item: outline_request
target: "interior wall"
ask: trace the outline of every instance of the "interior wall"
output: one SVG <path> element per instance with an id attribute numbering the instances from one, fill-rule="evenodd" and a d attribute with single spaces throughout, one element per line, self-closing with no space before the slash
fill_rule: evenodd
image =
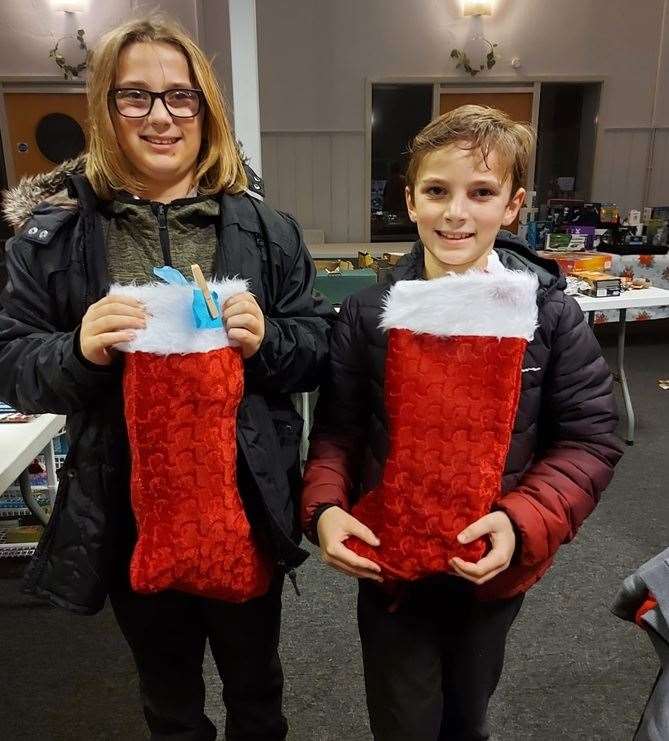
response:
<path id="1" fill-rule="evenodd" d="M 233 111 L 231 56 L 228 0 L 198 0 L 198 5 L 200 12 L 200 42 L 208 56 L 213 61 L 213 65 L 222 88 L 229 111 Z"/>
<path id="2" fill-rule="evenodd" d="M 303 133 L 263 133 L 262 138 L 263 173 L 268 201 L 275 207 L 294 214 L 303 227 L 324 229 L 327 242 L 360 242 L 364 228 L 363 198 L 364 178 L 364 139 L 355 133 L 307 132 Z"/>
<path id="3" fill-rule="evenodd" d="M 257 0 L 262 140 L 269 200 L 275 206 L 293 212 L 306 228 L 324 228 L 328 241 L 364 241 L 363 184 L 365 180 L 365 80 L 424 76 L 463 81 L 471 79 L 455 71 L 449 49 L 467 44 L 477 20 L 460 16 L 461 0 L 396 0 Z M 562 0 L 556 4 L 538 0 L 496 0 L 495 15 L 482 19 L 485 36 L 498 43 L 498 65 L 479 79 L 483 82 L 510 75 L 524 81 L 539 76 L 605 77 L 600 104 L 592 196 L 599 200 L 613 200 L 624 209 L 641 205 L 651 126 L 667 127 L 656 132 L 649 201 L 657 205 L 669 203 L 669 32 L 669 16 L 663 13 L 667 0 L 649 0 L 631 5 L 625 0 Z M 199 40 L 210 56 L 229 98 L 231 89 L 227 0 L 88 0 L 88 11 L 75 15 L 52 11 L 48 0 L 7 0 L 0 4 L 0 76 L 60 74 L 48 53 L 57 39 L 82 27 L 91 46 L 106 29 L 147 8 L 161 8 L 176 16 Z M 653 100 L 659 59 L 660 73 L 654 121 Z M 509 65 L 513 56 L 521 59 L 519 71 Z"/>
<path id="4" fill-rule="evenodd" d="M 0 5 L 0 77 L 33 75 L 38 76 L 61 76 L 61 71 L 49 56 L 49 51 L 61 37 L 76 34 L 78 28 L 85 28 L 85 41 L 91 48 L 103 33 L 133 16 L 156 10 L 162 10 L 178 20 L 193 36 L 198 37 L 198 23 L 197 0 L 107 0 L 86 0 L 87 9 L 80 13 L 66 13 L 52 10 L 50 0 L 4 0 Z"/>
<path id="5" fill-rule="evenodd" d="M 297 151 L 302 136 L 319 133 L 347 143 L 349 162 L 364 148 L 364 80 L 428 76 L 469 81 L 469 76 L 455 72 L 449 49 L 465 45 L 475 29 L 476 19 L 461 17 L 461 0 L 369 0 L 257 0 L 263 158 L 269 141 L 280 134 L 286 151 Z M 600 102 L 592 198 L 616 201 L 623 210 L 641 206 L 665 0 L 648 0 L 632 5 L 626 0 L 563 0 L 553 4 L 538 0 L 496 0 L 494 16 L 481 19 L 485 36 L 498 44 L 498 64 L 479 78 L 482 82 L 511 76 L 524 81 L 536 77 L 602 77 L 605 81 Z M 269 197 L 277 206 L 294 212 L 306 228 L 325 228 L 327 241 L 340 241 L 345 234 L 362 242 L 367 237 L 343 225 L 344 214 L 335 209 L 328 217 L 331 231 L 316 221 L 315 211 L 300 213 L 301 189 L 311 187 L 307 182 L 268 190 Z M 655 124 L 669 126 L 669 32 L 665 32 Z M 657 202 L 669 203 L 669 184 L 663 174 L 669 169 L 669 149 L 661 135 L 656 151 L 652 197 Z M 514 56 L 521 59 L 521 68 L 515 71 L 509 63 Z M 364 176 L 366 164 L 363 156 L 359 163 Z"/>

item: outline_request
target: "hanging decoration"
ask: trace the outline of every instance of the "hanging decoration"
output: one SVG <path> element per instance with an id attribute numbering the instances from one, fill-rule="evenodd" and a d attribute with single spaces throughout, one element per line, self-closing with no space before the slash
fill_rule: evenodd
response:
<path id="1" fill-rule="evenodd" d="M 491 42 L 484 37 L 479 35 L 474 38 L 482 45 L 482 51 L 480 60 L 478 64 L 472 62 L 469 56 L 464 49 L 453 48 L 449 56 L 456 61 L 456 69 L 462 69 L 473 77 L 481 72 L 492 69 L 496 63 L 495 50 L 497 43 Z"/>
<path id="2" fill-rule="evenodd" d="M 79 78 L 79 74 L 86 69 L 90 60 L 91 52 L 88 48 L 84 39 L 85 29 L 79 29 L 76 36 L 65 36 L 59 39 L 49 53 L 49 57 L 53 59 L 58 66 L 63 70 L 65 79 Z M 75 39 L 79 48 L 84 54 L 84 60 L 75 65 L 68 63 L 63 53 L 59 48 L 60 43 L 66 39 Z"/>

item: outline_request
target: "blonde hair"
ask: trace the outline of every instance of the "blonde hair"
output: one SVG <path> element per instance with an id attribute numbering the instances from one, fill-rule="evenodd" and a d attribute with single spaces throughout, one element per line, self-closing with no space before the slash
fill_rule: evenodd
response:
<path id="1" fill-rule="evenodd" d="M 197 160 L 195 177 L 201 193 L 212 195 L 223 190 L 234 194 L 247 188 L 247 179 L 242 160 L 226 114 L 226 106 L 212 67 L 203 52 L 178 24 L 159 15 L 152 15 L 142 19 L 130 21 L 110 31 L 101 38 L 93 53 L 87 87 L 89 111 L 89 144 L 86 165 L 86 175 L 97 195 L 104 199 L 111 199 L 115 190 L 125 190 L 134 193 L 143 191 L 143 182 L 131 173 L 127 160 L 118 143 L 109 111 L 108 94 L 114 83 L 120 52 L 131 43 L 162 42 L 174 45 L 184 54 L 196 86 L 203 91 L 205 106 L 201 149 Z"/>
<path id="2" fill-rule="evenodd" d="M 511 175 L 512 195 L 525 184 L 530 157 L 533 150 L 535 135 L 531 126 L 513 121 L 507 114 L 495 108 L 473 105 L 464 105 L 442 115 L 423 128 L 414 138 L 409 149 L 410 160 L 406 175 L 406 181 L 413 199 L 416 181 L 421 164 L 427 154 L 449 145 L 456 145 L 461 148 L 480 152 L 487 167 L 489 154 L 494 151 L 500 161 L 504 181 Z"/>

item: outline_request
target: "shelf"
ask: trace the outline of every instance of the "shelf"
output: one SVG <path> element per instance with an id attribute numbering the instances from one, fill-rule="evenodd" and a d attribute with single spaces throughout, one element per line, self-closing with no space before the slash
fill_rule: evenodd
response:
<path id="1" fill-rule="evenodd" d="M 13 518 L 32 516 L 30 510 L 26 507 L 20 492 L 20 490 L 12 488 L 0 496 L 0 521 Z M 36 499 L 39 505 L 47 512 L 50 510 L 50 498 L 48 494 L 48 487 L 32 487 L 32 491 L 36 494 Z"/>
<path id="2" fill-rule="evenodd" d="M 6 531 L 0 528 L 0 559 L 5 558 L 28 558 L 32 557 L 37 547 L 37 543 L 9 543 L 5 542 L 6 536 Z"/>

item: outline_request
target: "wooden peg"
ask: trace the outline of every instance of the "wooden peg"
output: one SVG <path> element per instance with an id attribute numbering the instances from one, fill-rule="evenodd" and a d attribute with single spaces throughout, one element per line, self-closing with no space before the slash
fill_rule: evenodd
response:
<path id="1" fill-rule="evenodd" d="M 191 268 L 195 282 L 202 291 L 209 314 L 212 319 L 217 319 L 220 315 L 218 308 L 213 300 L 207 284 L 199 264 L 192 264 Z"/>

